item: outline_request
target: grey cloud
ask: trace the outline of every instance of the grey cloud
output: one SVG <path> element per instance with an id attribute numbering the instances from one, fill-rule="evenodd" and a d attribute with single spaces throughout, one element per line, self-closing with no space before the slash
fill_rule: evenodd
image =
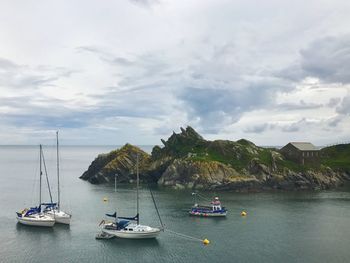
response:
<path id="1" fill-rule="evenodd" d="M 327 106 L 332 108 L 338 105 L 341 100 L 341 98 L 331 98 L 328 103 Z"/>
<path id="2" fill-rule="evenodd" d="M 342 99 L 341 103 L 336 109 L 336 110 L 339 114 L 343 114 L 346 115 L 350 114 L 350 95 L 348 95 Z"/>
<path id="3" fill-rule="evenodd" d="M 301 51 L 301 54 L 303 59 L 301 63 L 302 68 L 306 74 L 325 80 L 329 82 L 333 82 L 350 83 L 350 76 L 349 72 L 350 68 L 350 35 L 344 35 L 346 36 L 334 37 L 327 37 L 316 41 L 311 44 L 308 48 Z"/>
<path id="4" fill-rule="evenodd" d="M 245 112 L 260 108 L 270 104 L 273 100 L 273 92 L 268 88 L 256 86 L 252 86 L 241 89 L 234 90 L 226 89 L 194 88 L 187 88 L 183 90 L 179 97 L 185 103 L 185 108 L 191 116 L 188 116 L 192 119 L 198 118 L 200 124 L 203 130 L 210 132 L 215 132 L 221 130 L 223 125 L 226 121 L 231 124 L 237 122 Z"/>
<path id="5" fill-rule="evenodd" d="M 128 0 L 132 3 L 145 7 L 149 7 L 155 4 L 159 4 L 159 0 Z"/>
<path id="6" fill-rule="evenodd" d="M 326 37 L 317 39 L 304 49 L 300 50 L 300 58 L 295 63 L 276 73 L 276 76 L 292 80 L 297 82 L 307 77 L 315 77 L 325 82 L 334 83 L 341 83 L 345 84 L 350 83 L 350 73 L 349 75 L 350 67 L 350 35 L 341 35 L 343 36 Z"/>
<path id="7" fill-rule="evenodd" d="M 266 123 L 258 125 L 257 125 L 250 127 L 249 126 L 246 130 L 245 128 L 245 132 L 250 133 L 262 133 L 271 127 L 270 126 L 270 125 Z"/>
<path id="8" fill-rule="evenodd" d="M 204 132 L 211 132 L 216 133 L 221 130 L 224 126 L 232 124 L 236 122 L 247 112 L 259 109 L 268 108 L 275 104 L 276 94 L 281 91 L 286 92 L 293 90 L 294 88 L 289 81 L 273 76 L 263 68 L 254 63 L 254 59 L 251 54 L 242 54 L 235 43 L 227 43 L 220 46 L 216 46 L 209 43 L 207 49 L 212 50 L 202 56 L 196 54 L 195 59 L 187 68 L 185 77 L 182 81 L 183 88 L 177 93 L 179 98 L 183 103 L 184 109 L 188 114 L 189 120 L 197 123 Z"/>
<path id="9" fill-rule="evenodd" d="M 328 123 L 327 123 L 329 127 L 336 127 L 342 120 L 343 122 L 343 117 L 338 115 L 338 116 L 335 117 L 328 120 Z"/>
<path id="10" fill-rule="evenodd" d="M 275 105 L 274 104 L 274 108 L 278 108 L 278 109 L 286 111 L 299 110 L 315 109 L 320 108 L 324 105 L 320 104 L 310 103 L 304 103 L 306 102 L 302 100 L 301 99 L 299 103 L 283 103 Z"/>
<path id="11" fill-rule="evenodd" d="M 0 70 L 10 70 L 18 68 L 19 66 L 17 65 L 13 62 L 9 60 L 2 58 L 0 58 Z"/>
<path id="12" fill-rule="evenodd" d="M 149 82 L 150 78 L 156 78 L 151 80 L 151 82 L 158 80 L 156 79 L 163 76 L 166 77 L 170 77 L 177 73 L 182 72 L 177 69 L 173 69 L 164 59 L 161 54 L 156 54 L 146 53 L 138 56 L 134 56 L 130 59 L 124 57 L 118 56 L 109 51 L 102 48 L 97 47 L 85 46 L 75 48 L 79 51 L 89 52 L 94 54 L 98 56 L 100 60 L 112 66 L 117 66 L 123 71 L 118 75 L 122 75 L 122 79 L 119 83 L 120 86 L 144 85 L 145 81 Z"/>
<path id="13" fill-rule="evenodd" d="M 303 118 L 300 120 L 287 125 L 276 125 L 275 128 L 282 128 L 280 129 L 284 132 L 297 132 L 301 130 L 310 129 L 311 127 L 315 127 L 319 128 L 320 124 L 321 123 L 325 122 L 324 120 L 314 121 L 307 120 L 306 118 Z"/>
<path id="14" fill-rule="evenodd" d="M 296 132 L 300 130 L 300 128 L 298 124 L 296 122 L 295 124 L 287 125 L 283 127 L 282 126 L 282 131 L 285 132 Z"/>
<path id="15" fill-rule="evenodd" d="M 43 65 L 37 67 L 33 67 L 21 65 L 16 64 L 16 63 L 6 59 L 0 58 L 0 87 L 13 88 L 21 89 L 32 88 L 36 88 L 42 86 L 53 86 L 55 81 L 63 77 L 68 77 L 75 71 L 71 70 L 61 67 L 54 67 Z"/>
<path id="16" fill-rule="evenodd" d="M 88 52 L 97 55 L 102 61 L 106 62 L 111 65 L 124 66 L 130 66 L 134 65 L 134 62 L 124 57 L 116 56 L 113 54 L 101 48 L 92 46 L 80 46 L 82 47 L 77 47 L 76 50 L 83 52 Z"/>

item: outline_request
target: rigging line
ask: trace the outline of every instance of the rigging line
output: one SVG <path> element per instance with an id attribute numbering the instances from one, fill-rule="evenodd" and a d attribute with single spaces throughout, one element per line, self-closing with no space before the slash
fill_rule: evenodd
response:
<path id="1" fill-rule="evenodd" d="M 196 193 L 198 196 L 199 197 L 206 201 L 210 202 L 211 200 L 204 196 L 198 193 Z"/>
<path id="2" fill-rule="evenodd" d="M 42 151 L 42 156 L 44 167 L 46 179 L 48 187 L 50 199 L 51 203 L 53 203 L 51 191 L 50 185 L 49 181 L 48 176 L 46 165 L 45 158 L 44 159 L 44 154 Z"/>
<path id="3" fill-rule="evenodd" d="M 35 168 L 34 179 L 32 185 L 31 200 L 30 205 L 36 202 L 36 198 L 34 197 L 34 193 L 38 192 L 37 191 L 37 185 L 38 181 L 37 179 L 38 169 L 40 157 L 40 151 L 39 153 L 38 151 L 37 156 L 35 164 L 36 164 L 34 170 Z"/>
<path id="4" fill-rule="evenodd" d="M 137 224 L 138 226 L 140 221 L 139 218 L 139 156 L 137 152 L 137 168 L 136 166 L 137 170 L 137 216 L 138 214 L 137 220 Z"/>
<path id="5" fill-rule="evenodd" d="M 60 180 L 59 163 L 59 146 L 58 135 L 58 131 L 56 131 L 56 150 L 57 164 L 56 162 L 57 168 L 57 194 L 58 198 L 57 201 L 58 211 L 60 208 Z"/>
<path id="6" fill-rule="evenodd" d="M 161 218 L 156 202 L 152 191 L 150 185 L 148 185 L 152 199 L 153 202 L 158 216 L 163 232 L 164 230 L 164 225 Z"/>

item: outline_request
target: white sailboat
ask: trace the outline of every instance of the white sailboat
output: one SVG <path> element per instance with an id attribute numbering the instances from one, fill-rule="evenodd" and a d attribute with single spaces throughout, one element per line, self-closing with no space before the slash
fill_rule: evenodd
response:
<path id="1" fill-rule="evenodd" d="M 129 217 L 118 217 L 116 211 L 113 215 L 107 214 L 105 215 L 115 218 L 115 222 L 107 222 L 103 219 L 100 224 L 102 233 L 96 238 L 109 238 L 114 237 L 130 239 L 145 239 L 156 238 L 160 234 L 161 230 L 160 228 L 153 227 L 145 225 L 141 225 L 139 222 L 139 178 L 138 159 L 137 155 L 137 215 L 131 218 Z M 131 221 L 136 221 L 136 223 L 132 223 Z"/>
<path id="2" fill-rule="evenodd" d="M 60 182 L 59 161 L 59 149 L 58 134 L 58 130 L 56 133 L 56 144 L 57 164 L 57 182 L 58 192 L 57 190 L 58 196 L 57 203 L 48 203 L 43 205 L 47 205 L 46 206 L 44 210 L 45 214 L 55 217 L 56 223 L 66 224 L 70 226 L 71 214 L 65 212 L 60 209 Z"/>
<path id="3" fill-rule="evenodd" d="M 40 178 L 39 203 L 38 207 L 26 208 L 19 212 L 16 212 L 18 222 L 25 225 L 37 226 L 46 227 L 52 227 L 55 223 L 55 219 L 51 216 L 46 214 L 41 211 L 42 191 L 41 193 L 42 183 L 42 162 L 43 160 L 42 145 L 40 145 Z M 48 187 L 49 187 L 49 183 L 48 183 Z M 51 196 L 51 192 L 50 192 L 50 196 Z M 47 177 L 47 183 L 48 179 Z"/>

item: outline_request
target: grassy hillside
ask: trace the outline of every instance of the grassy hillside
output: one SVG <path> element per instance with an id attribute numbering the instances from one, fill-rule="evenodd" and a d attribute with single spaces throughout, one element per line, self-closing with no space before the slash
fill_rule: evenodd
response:
<path id="1" fill-rule="evenodd" d="M 321 162 L 323 165 L 331 167 L 332 169 L 343 170 L 349 172 L 350 172 L 350 144 L 340 144 L 334 146 L 323 148 L 321 151 Z"/>

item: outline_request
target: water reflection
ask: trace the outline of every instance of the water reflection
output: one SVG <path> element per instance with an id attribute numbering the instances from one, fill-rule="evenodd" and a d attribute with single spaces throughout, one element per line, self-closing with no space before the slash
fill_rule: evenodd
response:
<path id="1" fill-rule="evenodd" d="M 20 234 L 21 232 L 26 233 L 45 234 L 51 234 L 54 232 L 54 228 L 52 227 L 41 227 L 26 225 L 20 224 L 22 223 L 17 222 L 16 227 L 16 229 Z"/>
<path id="2" fill-rule="evenodd" d="M 115 238 L 111 238 L 113 239 L 103 240 L 98 240 L 98 242 L 104 242 L 105 245 L 111 247 L 115 247 L 115 246 L 119 247 L 130 248 L 132 247 L 136 249 L 139 247 L 146 247 L 150 248 L 159 247 L 160 245 L 159 240 L 157 239 L 131 239 Z"/>

